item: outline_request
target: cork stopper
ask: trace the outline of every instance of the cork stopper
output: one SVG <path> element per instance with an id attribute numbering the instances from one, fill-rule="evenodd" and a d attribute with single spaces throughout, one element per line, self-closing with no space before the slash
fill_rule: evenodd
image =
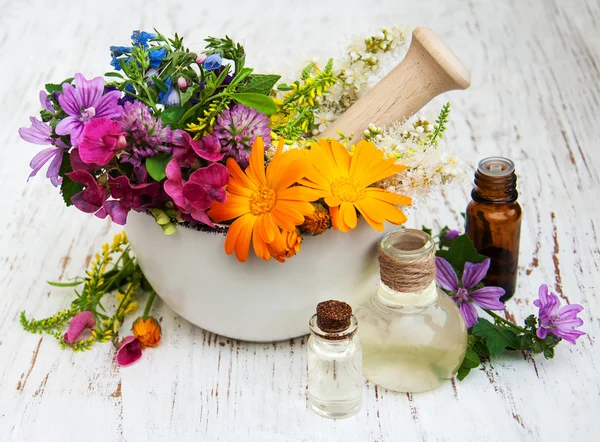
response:
<path id="1" fill-rule="evenodd" d="M 318 304 L 316 309 L 317 315 L 317 326 L 323 331 L 329 333 L 334 333 L 341 332 L 349 328 L 351 324 L 352 308 L 347 303 L 334 300 L 329 300 Z"/>

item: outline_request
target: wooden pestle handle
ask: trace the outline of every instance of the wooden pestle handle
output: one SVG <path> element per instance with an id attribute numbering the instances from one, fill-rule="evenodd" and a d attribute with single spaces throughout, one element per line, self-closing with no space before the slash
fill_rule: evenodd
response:
<path id="1" fill-rule="evenodd" d="M 323 138 L 338 138 L 337 130 L 348 136 L 353 134 L 350 144 L 354 144 L 363 137 L 363 132 L 371 122 L 379 128 L 397 121 L 403 121 L 417 112 L 436 96 L 444 92 L 457 89 L 467 89 L 470 85 L 470 72 L 456 56 L 430 28 L 418 27 L 413 31 L 411 44 L 405 58 L 387 75 L 354 104 L 318 137 Z"/>

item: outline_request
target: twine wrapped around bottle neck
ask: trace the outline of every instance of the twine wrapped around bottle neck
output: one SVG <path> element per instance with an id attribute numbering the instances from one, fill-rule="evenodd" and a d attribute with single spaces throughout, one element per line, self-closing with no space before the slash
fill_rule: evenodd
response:
<path id="1" fill-rule="evenodd" d="M 382 282 L 395 291 L 406 293 L 416 293 L 421 291 L 428 287 L 435 278 L 436 271 L 435 266 L 435 250 L 433 247 L 426 256 L 408 259 L 399 259 L 389 255 L 379 245 L 379 252 L 380 274 Z"/>

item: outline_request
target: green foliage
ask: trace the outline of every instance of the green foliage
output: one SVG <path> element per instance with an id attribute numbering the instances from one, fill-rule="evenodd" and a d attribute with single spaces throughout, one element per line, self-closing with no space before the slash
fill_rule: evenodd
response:
<path id="1" fill-rule="evenodd" d="M 70 157 L 69 153 L 65 150 L 63 154 L 61 166 L 59 170 L 59 176 L 62 177 L 62 182 L 60 187 L 62 196 L 67 208 L 73 204 L 71 198 L 76 194 L 82 191 L 85 188 L 82 184 L 75 182 L 69 178 L 66 174 L 72 172 L 72 168 L 70 162 Z"/>
<path id="2" fill-rule="evenodd" d="M 515 350 L 520 348 L 520 341 L 515 332 L 508 328 L 498 327 L 487 320 L 483 318 L 479 318 L 478 322 L 472 327 L 471 333 L 476 336 L 480 337 L 484 339 L 491 357 L 499 356 L 502 353 L 508 348 Z"/>
<path id="3" fill-rule="evenodd" d="M 74 287 L 80 285 L 84 282 L 83 278 L 82 280 L 70 282 L 60 283 L 62 282 L 55 282 L 47 281 L 47 282 L 50 286 L 57 287 L 63 287 L 61 288 L 70 287 Z"/>
<path id="4" fill-rule="evenodd" d="M 161 114 L 161 118 L 163 125 L 171 125 L 177 122 L 182 117 L 185 112 L 185 108 L 182 106 L 175 106 L 165 109 Z"/>
<path id="5" fill-rule="evenodd" d="M 437 146 L 439 143 L 439 139 L 443 139 L 443 133 L 447 128 L 446 124 L 449 122 L 450 102 L 447 102 L 442 108 L 434 126 L 433 132 L 428 135 L 428 144 Z"/>
<path id="6" fill-rule="evenodd" d="M 234 100 L 244 105 L 254 109 L 267 115 L 271 115 L 277 111 L 277 108 L 273 100 L 268 96 L 257 93 L 247 93 L 234 93 L 230 95 Z"/>
<path id="7" fill-rule="evenodd" d="M 467 262 L 480 263 L 487 258 L 483 255 L 479 254 L 475 248 L 473 243 L 467 235 L 463 234 L 451 242 L 449 248 L 446 250 L 438 250 L 436 255 L 446 259 L 451 264 L 453 268 L 461 273 L 465 263 Z"/>
<path id="8" fill-rule="evenodd" d="M 165 170 L 168 163 L 172 158 L 172 155 L 165 153 L 159 153 L 151 157 L 148 157 L 145 162 L 146 168 L 150 176 L 157 181 L 160 181 L 166 177 L 166 173 Z"/>
<path id="9" fill-rule="evenodd" d="M 62 84 L 66 83 L 71 84 L 71 82 L 75 79 L 72 77 L 70 77 L 57 84 L 55 84 L 49 83 L 45 85 L 45 88 L 48 94 L 49 94 L 56 92 L 62 93 Z"/>
<path id="10" fill-rule="evenodd" d="M 255 93 L 260 94 L 269 95 L 277 82 L 281 77 L 277 75 L 255 74 L 250 76 L 248 83 L 240 89 L 241 92 L 248 93 Z"/>

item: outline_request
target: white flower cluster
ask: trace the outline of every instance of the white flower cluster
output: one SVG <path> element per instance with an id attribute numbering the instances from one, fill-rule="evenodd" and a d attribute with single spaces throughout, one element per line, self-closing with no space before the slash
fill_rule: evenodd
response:
<path id="1" fill-rule="evenodd" d="M 389 157 L 397 158 L 398 162 L 407 167 L 405 171 L 381 183 L 382 187 L 391 192 L 409 196 L 417 202 L 422 202 L 435 190 L 450 182 L 463 179 L 466 175 L 468 169 L 466 164 L 458 157 L 447 152 L 443 147 L 431 142 L 431 137 L 434 131 L 434 126 L 422 115 L 403 123 L 397 123 L 389 127 L 381 129 L 370 126 L 365 133 L 365 138 L 370 140 Z"/>
<path id="2" fill-rule="evenodd" d="M 405 48 L 406 42 L 407 28 L 395 26 L 391 28 L 383 28 L 374 35 L 364 38 L 356 38 L 348 48 L 346 56 L 336 61 L 335 68 L 336 76 L 339 80 L 330 88 L 320 101 L 321 107 L 314 112 L 315 124 L 312 135 L 316 136 L 321 133 L 374 84 L 393 67 L 396 65 Z"/>

